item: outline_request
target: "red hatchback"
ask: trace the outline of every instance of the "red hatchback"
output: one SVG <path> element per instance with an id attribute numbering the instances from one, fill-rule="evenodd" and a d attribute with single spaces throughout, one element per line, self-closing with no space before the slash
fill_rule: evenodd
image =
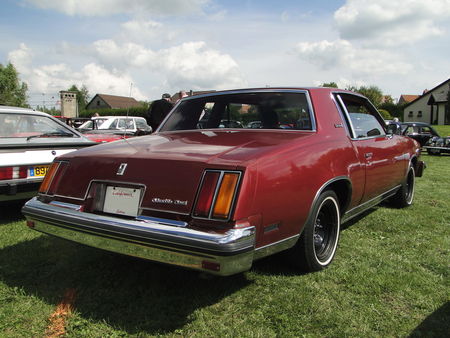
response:
<path id="1" fill-rule="evenodd" d="M 303 270 L 316 271 L 327 267 L 335 256 L 341 224 L 385 199 L 399 207 L 409 206 L 413 202 L 415 177 L 421 176 L 425 164 L 419 159 L 420 148 L 417 142 L 407 137 L 387 134 L 384 121 L 373 106 L 365 97 L 351 92 L 327 88 L 266 88 L 218 92 L 186 98 L 180 101 L 153 135 L 119 141 L 85 149 L 58 157 L 54 162 L 37 196 L 23 207 L 28 226 L 36 230 L 102 249 L 220 275 L 230 275 L 249 269 L 254 260 L 288 249 L 294 263 Z M 230 128 L 224 121 L 239 121 L 240 128 Z M 260 128 L 252 128 L 254 120 Z"/>

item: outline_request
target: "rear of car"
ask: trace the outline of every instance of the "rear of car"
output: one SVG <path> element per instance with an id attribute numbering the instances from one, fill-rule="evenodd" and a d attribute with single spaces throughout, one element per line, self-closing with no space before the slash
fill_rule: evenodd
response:
<path id="1" fill-rule="evenodd" d="M 95 144 L 65 124 L 47 114 L 27 109 L 12 107 L 0 107 L 0 202 L 6 201 L 27 199 L 37 194 L 38 188 L 55 157 L 60 156 L 77 149 Z"/>

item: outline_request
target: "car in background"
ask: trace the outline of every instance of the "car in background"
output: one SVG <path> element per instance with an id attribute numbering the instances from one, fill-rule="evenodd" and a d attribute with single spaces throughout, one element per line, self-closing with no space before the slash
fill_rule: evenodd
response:
<path id="1" fill-rule="evenodd" d="M 152 132 L 152 128 L 148 125 L 146 120 L 142 117 L 126 116 L 102 116 L 98 117 L 94 117 L 90 120 L 82 124 L 78 129 L 81 132 L 88 138 L 96 142 L 101 143 L 115 141 L 121 139 L 150 134 Z"/>
<path id="2" fill-rule="evenodd" d="M 439 135 L 434 128 L 430 125 L 426 123 L 420 122 L 400 122 L 402 136 L 403 135 L 407 136 L 416 140 L 422 147 L 432 138 Z"/>
<path id="3" fill-rule="evenodd" d="M 429 155 L 440 155 L 443 153 L 450 153 L 450 136 L 445 137 L 435 136 L 428 141 L 424 147 Z"/>
<path id="4" fill-rule="evenodd" d="M 254 261 L 275 253 L 288 250 L 288 257 L 297 268 L 306 271 L 319 271 L 330 265 L 336 253 L 342 223 L 355 218 L 384 200 L 397 207 L 407 207 L 412 204 L 415 190 L 415 178 L 421 176 L 425 165 L 420 159 L 420 147 L 416 141 L 401 135 L 389 135 L 382 117 L 368 99 L 356 93 L 334 88 L 261 88 L 216 92 L 184 98 L 168 115 L 155 134 L 104 144 L 57 157 L 40 188 L 39 195 L 26 203 L 22 210 L 31 229 L 101 249 L 224 276 L 241 272 L 250 268 Z M 223 119 L 229 113 L 242 127 L 223 127 Z M 249 110 L 262 125 L 257 129 L 247 126 Z"/>
<path id="5" fill-rule="evenodd" d="M 0 106 L 0 202 L 14 200 L 28 199 L 37 194 L 38 188 L 55 157 L 71 152 L 78 149 L 94 145 L 94 143 L 61 121 L 45 113 L 23 108 Z"/>

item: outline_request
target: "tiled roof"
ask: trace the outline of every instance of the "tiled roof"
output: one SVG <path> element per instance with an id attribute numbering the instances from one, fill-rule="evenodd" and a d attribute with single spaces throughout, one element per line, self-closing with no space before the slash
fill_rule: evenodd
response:
<path id="1" fill-rule="evenodd" d="M 114 109 L 118 108 L 122 108 L 139 107 L 143 105 L 135 99 L 130 97 L 117 96 L 104 94 L 98 94 L 90 101 L 92 102 L 95 98 L 97 96 L 107 103 L 110 107 Z"/>
<path id="2" fill-rule="evenodd" d="M 403 102 L 408 103 L 418 98 L 421 95 L 401 95 L 400 98 L 399 102 Z"/>

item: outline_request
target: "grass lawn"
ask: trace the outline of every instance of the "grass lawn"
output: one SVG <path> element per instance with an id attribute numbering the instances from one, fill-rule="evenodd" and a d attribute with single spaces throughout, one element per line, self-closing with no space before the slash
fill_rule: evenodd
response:
<path id="1" fill-rule="evenodd" d="M 441 137 L 450 136 L 450 125 L 433 125 L 433 128 L 438 132 Z"/>
<path id="2" fill-rule="evenodd" d="M 0 337 L 29 337 L 56 336 L 52 326 L 59 315 L 65 334 L 70 337 L 173 336 L 240 336 L 251 337 L 296 336 L 319 337 L 363 336 L 374 337 L 391 336 L 444 337 L 450 332 L 450 215 L 450 156 L 424 156 L 428 166 L 423 178 L 417 179 L 415 203 L 412 207 L 400 210 L 383 206 L 372 209 L 366 215 L 345 225 L 335 261 L 329 268 L 319 273 L 299 274 L 285 262 L 285 257 L 281 254 L 257 262 L 250 271 L 229 278 L 205 277 L 198 273 L 104 252 L 40 234 L 27 228 L 18 205 L 0 206 Z M 69 290 L 73 297 L 68 301 L 73 307 L 65 312 L 60 309 Z"/>

